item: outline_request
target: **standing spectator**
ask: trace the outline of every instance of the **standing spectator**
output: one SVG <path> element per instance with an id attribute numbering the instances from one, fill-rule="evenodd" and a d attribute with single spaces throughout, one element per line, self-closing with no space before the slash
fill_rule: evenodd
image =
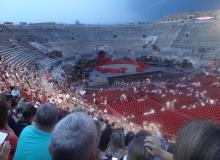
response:
<path id="1" fill-rule="evenodd" d="M 9 127 L 7 123 L 8 117 L 8 112 L 10 108 L 10 106 L 8 102 L 6 100 L 6 96 L 2 94 L 0 94 L 0 131 L 3 131 L 9 133 L 9 136 L 7 137 L 7 141 L 9 141 L 11 146 L 11 149 L 9 157 L 10 160 L 13 159 L 13 155 L 14 155 L 18 139 L 18 138 L 15 134 L 13 130 Z"/>
<path id="2" fill-rule="evenodd" d="M 31 125 L 36 112 L 36 108 L 31 104 L 33 103 L 28 102 L 30 103 L 26 103 L 22 109 L 22 114 L 20 120 L 16 123 L 15 128 L 15 134 L 19 137 L 21 132 L 26 126 Z"/>
<path id="3" fill-rule="evenodd" d="M 124 142 L 126 147 L 128 147 L 129 143 L 131 142 L 135 135 L 132 131 L 131 131 L 127 132 L 127 134 L 125 135 L 125 139 Z"/>
<path id="4" fill-rule="evenodd" d="M 12 96 L 13 95 L 7 95 L 6 98 L 7 99 L 7 96 L 9 100 L 6 100 L 11 104 L 11 105 L 10 109 L 8 113 L 8 125 L 9 125 L 11 129 L 15 130 L 16 123 L 18 120 L 16 108 L 17 104 L 17 98 Z M 14 97 L 10 99 L 9 97 Z"/>
<path id="5" fill-rule="evenodd" d="M 49 143 L 51 142 L 51 132 L 58 120 L 58 112 L 57 107 L 52 104 L 48 103 L 40 106 L 37 110 L 36 114 L 35 123 L 32 125 L 26 127 L 21 133 L 15 155 L 14 160 L 51 160 L 51 157 L 48 150 Z"/>
<path id="6" fill-rule="evenodd" d="M 118 158 L 118 160 L 122 160 L 126 153 L 126 151 L 124 143 L 125 136 L 124 129 L 120 128 L 116 129 L 115 129 L 112 134 L 110 140 L 110 145 L 107 151 L 107 156 L 111 159 L 113 157 Z"/>
<path id="7" fill-rule="evenodd" d="M 99 157 L 101 160 L 105 160 L 109 158 L 105 155 L 105 152 L 108 147 L 109 141 L 110 143 L 110 138 L 112 133 L 112 129 L 110 125 L 108 124 L 104 130 L 102 131 L 99 144 L 98 146 L 99 152 Z"/>

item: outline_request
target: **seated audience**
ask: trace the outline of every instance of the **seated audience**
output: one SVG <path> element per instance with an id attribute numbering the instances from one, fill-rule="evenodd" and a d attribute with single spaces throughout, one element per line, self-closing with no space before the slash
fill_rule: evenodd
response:
<path id="1" fill-rule="evenodd" d="M 80 112 L 76 112 L 67 116 L 59 122 L 56 126 L 53 131 L 52 137 L 52 141 L 49 148 L 53 160 L 96 160 L 97 138 L 98 140 L 97 133 L 97 129 L 94 122 L 87 114 Z"/>
<path id="2" fill-rule="evenodd" d="M 54 127 L 58 120 L 58 112 L 57 108 L 53 104 L 48 103 L 41 105 L 37 110 L 35 120 L 33 125 L 27 126 L 26 129 L 25 127 L 21 133 L 14 158 L 14 160 L 51 160 L 51 156 L 50 156 L 48 148 L 49 144 L 51 141 L 51 133 Z"/>
<path id="3" fill-rule="evenodd" d="M 7 122 L 8 116 L 8 112 L 10 108 L 10 106 L 8 102 L 6 100 L 6 96 L 2 94 L 0 94 L 0 131 L 6 132 L 10 134 L 9 135 L 7 138 L 7 142 L 8 140 L 11 146 L 11 149 L 9 159 L 13 159 L 13 156 L 15 152 L 18 139 L 18 138 L 15 134 L 13 130 L 8 126 Z"/>

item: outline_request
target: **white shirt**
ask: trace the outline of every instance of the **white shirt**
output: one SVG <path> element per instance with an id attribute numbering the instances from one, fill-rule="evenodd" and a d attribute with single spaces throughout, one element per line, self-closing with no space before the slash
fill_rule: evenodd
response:
<path id="1" fill-rule="evenodd" d="M 20 91 L 17 89 L 13 89 L 11 93 L 12 96 L 13 94 L 14 98 L 16 96 L 20 97 Z"/>

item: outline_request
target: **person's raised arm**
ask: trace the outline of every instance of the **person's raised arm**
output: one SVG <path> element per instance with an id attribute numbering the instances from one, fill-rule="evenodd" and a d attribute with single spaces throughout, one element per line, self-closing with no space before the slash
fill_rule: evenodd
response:
<path id="1" fill-rule="evenodd" d="M 145 146 L 148 152 L 153 156 L 157 156 L 161 158 L 163 160 L 173 160 L 173 155 L 169 153 L 161 148 L 159 139 L 158 139 L 155 137 L 150 136 L 146 138 L 145 141 Z"/>

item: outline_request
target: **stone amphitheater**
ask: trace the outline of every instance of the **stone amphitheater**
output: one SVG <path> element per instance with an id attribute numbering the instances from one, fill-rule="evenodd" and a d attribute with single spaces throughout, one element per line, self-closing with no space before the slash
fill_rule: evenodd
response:
<path id="1" fill-rule="evenodd" d="M 137 59 L 146 56 L 155 56 L 178 61 L 182 61 L 186 59 L 191 61 L 196 71 L 210 63 L 218 63 L 215 68 L 220 74 L 220 53 L 220 24 L 219 11 L 212 11 L 207 13 L 186 13 L 180 16 L 165 17 L 155 22 L 149 23 L 128 24 L 106 25 L 88 25 L 80 24 L 70 25 L 51 23 L 27 24 L 14 25 L 10 23 L 0 24 L 0 57 L 10 65 L 26 69 L 35 67 L 44 76 L 43 80 L 48 79 L 45 75 L 49 74 L 57 85 L 56 93 L 64 89 L 74 94 L 74 98 L 79 99 L 80 104 L 84 105 L 88 102 L 88 107 L 95 106 L 93 93 L 88 93 L 88 98 L 81 96 L 78 91 L 84 92 L 83 83 L 73 83 L 73 85 L 63 84 L 67 82 L 66 71 L 71 68 L 77 67 L 81 61 L 87 60 L 83 67 L 87 68 L 93 60 L 97 58 L 97 53 L 103 51 L 109 55 L 113 61 L 125 58 L 137 63 Z M 105 87 L 96 89 L 92 84 L 88 90 L 97 94 L 97 98 L 106 101 L 103 97 L 104 93 L 112 105 L 108 111 L 119 117 L 137 115 L 136 122 L 139 125 L 146 122 L 155 122 L 160 123 L 166 127 L 166 134 L 175 135 L 177 130 L 183 123 L 187 119 L 194 117 L 208 117 L 208 119 L 216 120 L 220 123 L 218 114 L 220 113 L 219 107 L 204 107 L 202 111 L 197 113 L 194 103 L 200 107 L 202 103 L 197 102 L 198 97 L 187 95 L 177 95 L 176 99 L 173 93 L 156 96 L 149 95 L 150 101 L 138 101 L 135 99 L 130 102 L 121 102 L 115 103 L 119 96 L 120 89 L 128 87 L 126 82 L 121 82 L 108 86 L 106 93 L 101 91 Z M 216 104 L 220 104 L 218 87 L 214 86 L 219 84 L 219 77 L 206 76 L 204 82 L 204 88 L 210 96 L 209 99 L 216 100 Z M 177 110 L 178 112 L 170 110 L 164 111 L 164 107 L 167 101 L 174 101 L 179 99 Z M 43 86 L 49 95 L 54 93 L 54 88 L 50 86 L 42 81 Z M 160 74 L 151 74 L 151 78 L 155 78 L 155 84 L 159 81 L 163 84 Z M 97 107 L 105 112 L 106 106 L 101 103 Z M 193 82 L 184 78 L 181 83 L 191 84 Z M 154 115 L 148 115 L 148 110 L 159 112 Z M 172 70 L 165 70 L 173 73 L 177 69 L 172 66 Z M 61 55 L 51 56 L 54 52 L 62 53 Z M 124 89 L 125 93 L 129 95 L 131 90 Z M 151 90 L 158 92 L 158 87 L 156 84 L 156 90 Z M 139 81 L 133 84 L 139 86 Z M 174 85 L 170 92 L 176 89 Z M 188 108 L 195 110 L 195 112 L 191 112 Z M 102 77 L 95 74 L 95 78 Z M 99 87 L 104 84 L 95 84 Z M 198 89 L 194 86 L 189 86 L 193 88 Z M 185 108 L 186 112 L 181 113 Z M 177 77 L 183 77 L 178 74 Z M 185 76 L 185 72 L 181 72 Z"/>
<path id="2" fill-rule="evenodd" d="M 202 63 L 207 63 L 207 60 L 211 60 L 218 57 L 220 42 L 220 25 L 219 12 L 209 12 L 215 18 L 202 21 L 196 19 L 196 18 L 179 22 L 175 22 L 163 23 L 160 21 L 150 23 L 130 24 L 106 25 L 82 25 L 84 24 L 73 25 L 55 24 L 51 23 L 17 25 L 7 24 L 0 25 L 0 56 L 8 61 L 12 64 L 22 67 L 32 66 L 37 64 L 42 71 L 50 71 L 55 79 L 59 79 L 59 78 L 63 71 L 62 66 L 69 63 L 74 63 L 75 60 L 81 57 L 86 58 L 90 58 L 95 56 L 99 50 L 104 50 L 109 54 L 116 58 L 132 56 L 135 52 L 135 56 L 144 55 L 149 55 L 153 53 L 152 48 L 146 47 L 146 42 L 149 37 L 156 37 L 155 45 L 159 47 L 161 56 L 171 56 L 181 58 L 186 58 L 191 59 L 195 66 L 199 66 Z M 62 57 L 49 58 L 48 53 L 54 50 L 58 50 L 62 52 Z M 198 12 L 197 14 L 193 16 L 198 16 Z"/>

